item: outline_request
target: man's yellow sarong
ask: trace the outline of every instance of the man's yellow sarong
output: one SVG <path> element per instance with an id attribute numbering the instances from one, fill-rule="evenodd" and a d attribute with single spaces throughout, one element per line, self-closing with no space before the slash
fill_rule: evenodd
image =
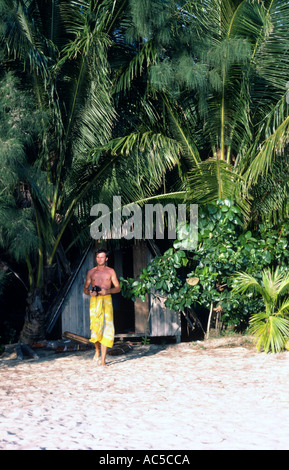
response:
<path id="1" fill-rule="evenodd" d="M 90 299 L 90 323 L 91 335 L 90 342 L 94 343 L 99 342 L 104 345 L 111 348 L 114 342 L 114 334 L 113 311 L 112 300 L 111 295 L 107 295 L 103 296 L 99 295 L 100 296 L 92 296 Z"/>

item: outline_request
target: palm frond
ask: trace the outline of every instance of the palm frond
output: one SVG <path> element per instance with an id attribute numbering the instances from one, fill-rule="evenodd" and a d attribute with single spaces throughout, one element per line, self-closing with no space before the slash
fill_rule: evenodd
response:
<path id="1" fill-rule="evenodd" d="M 145 0 L 140 3 L 138 0 L 130 0 L 130 9 L 135 32 L 135 40 L 140 37 L 150 39 L 154 36 L 160 44 L 167 44 L 171 37 L 171 25 L 175 8 L 174 1 L 170 0 L 164 2 L 161 0 Z"/>
<path id="2" fill-rule="evenodd" d="M 287 316 L 289 313 L 289 299 L 287 296 L 283 301 L 278 304 L 278 311 L 281 316 Z"/>
<path id="3" fill-rule="evenodd" d="M 212 201 L 216 201 L 219 199 L 226 199 L 235 200 L 245 217 L 248 217 L 250 209 L 249 201 L 244 198 L 241 191 L 243 180 L 242 182 L 242 177 L 233 171 L 232 167 L 225 162 L 216 158 L 211 158 L 201 163 L 198 168 L 194 168 L 188 175 L 188 199 L 193 202 L 201 204 L 207 204 Z"/>
<path id="4" fill-rule="evenodd" d="M 98 193 L 102 187 L 105 192 L 110 188 L 109 193 L 115 195 L 120 193 L 120 187 L 126 201 L 130 202 L 136 198 L 151 195 L 154 190 L 161 185 L 163 176 L 167 170 L 171 169 L 179 163 L 181 147 L 177 142 L 160 134 L 154 134 L 150 132 L 144 133 L 133 133 L 125 137 L 114 139 L 105 145 L 91 150 L 88 155 L 81 155 L 75 159 L 70 178 L 67 182 L 67 191 L 70 191 L 73 198 L 78 195 L 91 191 L 93 186 L 96 184 Z M 74 180 L 77 187 L 72 184 Z"/>
<path id="5" fill-rule="evenodd" d="M 259 134 L 256 138 L 256 140 L 259 144 L 259 148 L 254 155 L 253 159 L 249 162 L 247 170 L 244 174 L 248 187 L 257 183 L 258 177 L 263 176 L 267 176 L 270 170 L 274 166 L 275 162 L 278 163 L 278 159 L 284 155 L 288 141 L 289 121 L 288 115 L 289 111 L 289 107 L 287 101 L 287 95 L 285 90 L 280 99 L 271 109 L 264 118 L 259 129 Z M 261 140 L 263 135 L 264 137 L 263 141 Z"/>
<path id="6" fill-rule="evenodd" d="M 282 282 L 284 283 L 284 275 L 282 271 L 281 271 L 278 266 L 275 270 L 273 269 L 267 269 L 262 272 L 262 279 L 264 287 L 265 292 L 266 291 L 268 299 L 270 299 L 271 304 L 276 304 L 280 291 L 280 287 Z M 288 279 L 287 282 L 288 284 Z"/>
<path id="7" fill-rule="evenodd" d="M 256 49 L 255 60 L 258 65 L 257 72 L 260 77 L 266 80 L 267 83 L 283 94 L 284 89 L 288 80 L 287 76 L 288 72 L 289 59 L 288 55 L 289 39 L 287 34 L 289 25 L 289 4 L 280 0 L 273 0 L 264 8 L 263 27 L 263 36 Z"/>
<path id="8" fill-rule="evenodd" d="M 134 149 L 138 149 L 141 152 L 149 151 L 153 166 L 154 161 L 161 165 L 165 161 L 167 166 L 171 168 L 177 163 L 178 163 L 181 150 L 181 145 L 175 140 L 161 134 L 156 134 L 151 131 L 144 132 L 135 132 L 123 137 L 113 139 L 106 145 L 99 149 L 91 150 L 92 160 L 97 161 L 99 153 L 99 150 L 106 151 L 110 151 L 114 155 L 120 154 L 128 156 Z M 164 159 L 159 159 L 160 155 L 162 155 Z"/>
<path id="9" fill-rule="evenodd" d="M 116 77 L 115 93 L 124 92 L 129 89 L 134 78 L 141 76 L 144 70 L 146 71 L 149 66 L 156 63 L 158 56 L 158 52 L 155 45 L 153 41 L 147 41 L 142 47 L 137 54 L 132 57 L 127 66 L 118 71 L 118 77 Z"/>
<path id="10" fill-rule="evenodd" d="M 94 148 L 98 146 L 103 145 L 110 139 L 114 120 L 116 116 L 112 103 L 109 91 L 108 80 L 105 82 L 101 80 L 97 73 L 91 72 L 90 90 L 84 104 L 75 121 L 74 126 L 74 136 L 72 148 L 73 154 L 76 155 L 82 152 L 89 152 Z"/>
<path id="11" fill-rule="evenodd" d="M 251 275 L 247 273 L 243 272 L 237 272 L 235 278 L 234 276 L 235 281 L 235 285 L 233 289 L 235 293 L 244 293 L 249 290 L 251 292 L 261 294 L 261 295 L 266 294 L 262 285 Z"/>
<path id="12" fill-rule="evenodd" d="M 248 291 L 254 292 L 262 296 L 264 303 L 264 311 L 252 315 L 249 322 L 249 327 L 250 333 L 254 335 L 256 339 L 257 351 L 263 348 L 266 353 L 270 351 L 274 352 L 278 352 L 282 350 L 289 336 L 289 319 L 288 315 L 289 307 L 289 297 L 282 298 L 289 288 L 289 274 L 278 267 L 274 270 L 268 269 L 262 271 L 262 283 L 260 283 L 251 275 L 247 273 L 237 273 L 235 280 L 235 284 L 233 288 L 233 292 L 238 293 L 244 293 Z"/>
<path id="13" fill-rule="evenodd" d="M 12 253 L 14 258 L 17 262 L 25 262 L 26 258 L 34 255 L 37 251 L 39 247 L 39 239 L 35 227 L 33 209 L 21 209 L 14 207 L 14 209 L 11 208 L 3 214 L 0 233 L 0 245 L 6 250 Z"/>
<path id="14" fill-rule="evenodd" d="M 281 296 L 289 292 L 289 273 L 284 272 L 280 271 L 280 275 L 281 279 L 279 282 L 278 289 L 278 295 Z"/>
<path id="15" fill-rule="evenodd" d="M 162 94 L 162 98 L 168 111 L 170 120 L 171 120 L 176 138 L 176 140 L 181 144 L 183 149 L 182 154 L 184 158 L 190 158 L 194 165 L 198 166 L 201 161 L 198 149 L 193 137 L 193 128 L 188 129 L 189 125 L 192 124 L 192 119 L 186 122 L 187 118 L 181 119 L 175 105 L 173 109 L 173 105 L 165 94 Z"/>
<path id="16" fill-rule="evenodd" d="M 250 320 L 250 333 L 254 335 L 256 339 L 257 350 L 260 351 L 261 348 L 264 348 L 264 352 L 267 353 L 271 351 L 274 353 L 279 352 L 284 348 L 285 339 L 289 337 L 289 319 L 278 316 L 269 316 L 269 317 L 265 314 L 257 314 L 252 316 Z"/>
<path id="17" fill-rule="evenodd" d="M 254 202 L 252 209 L 252 219 L 258 218 L 262 220 L 268 220 L 278 224 L 278 221 L 283 220 L 287 215 L 288 210 L 289 170 L 289 164 L 288 157 L 285 150 L 284 157 L 274 162 L 267 175 L 259 176 L 256 184 L 250 187 L 250 193 Z"/>
<path id="18" fill-rule="evenodd" d="M 24 66 L 28 68 L 33 72 L 41 75 L 46 84 L 49 77 L 49 62 L 48 57 L 46 54 L 48 45 L 44 37 L 40 39 L 35 23 L 31 21 L 28 11 L 25 7 L 24 2 L 20 0 L 17 3 L 5 0 L 1 14 L 3 22 L 6 26 L 6 29 L 3 34 L 2 40 L 4 39 L 9 56 L 20 59 L 23 61 Z M 52 48 L 52 43 L 49 47 Z"/>
<path id="19" fill-rule="evenodd" d="M 289 129 L 289 117 L 286 118 L 278 127 L 273 134 L 269 137 L 262 143 L 261 148 L 250 165 L 248 169 L 244 175 L 245 180 L 248 182 L 248 185 L 256 184 L 257 178 L 261 175 L 266 175 L 268 172 L 276 156 L 283 154 L 285 147 L 289 141 L 288 137 Z"/>

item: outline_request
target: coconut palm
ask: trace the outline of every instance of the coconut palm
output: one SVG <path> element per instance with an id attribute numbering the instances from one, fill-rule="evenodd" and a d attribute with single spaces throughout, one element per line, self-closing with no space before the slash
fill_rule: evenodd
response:
<path id="1" fill-rule="evenodd" d="M 116 83 L 120 84 L 122 71 L 117 74 L 119 58 L 126 55 L 120 51 L 124 44 L 124 33 L 131 25 L 129 2 L 124 0 L 76 1 L 57 0 L 53 2 L 6 0 L 1 4 L 2 36 L 5 46 L 3 50 L 6 70 L 12 70 L 21 77 L 21 86 L 30 92 L 30 108 L 39 115 L 35 129 L 25 129 L 28 145 L 20 132 L 18 136 L 22 152 L 22 160 L 13 160 L 8 156 L 9 167 L 14 176 L 9 185 L 9 192 L 2 207 L 6 222 L 2 227 L 2 246 L 14 257 L 17 250 L 18 261 L 26 261 L 29 277 L 28 313 L 21 337 L 22 342 L 30 342 L 45 335 L 45 314 L 43 303 L 47 279 L 56 262 L 67 275 L 70 269 L 66 252 L 77 242 L 87 242 L 90 220 L 90 209 L 94 203 L 111 201 L 111 195 L 121 194 L 126 203 L 152 194 L 163 181 L 163 175 L 178 162 L 179 150 L 177 145 L 171 145 L 169 138 L 159 140 L 159 135 L 149 124 L 153 110 L 148 102 L 135 99 L 130 107 L 131 117 L 126 124 L 135 131 L 125 135 L 116 108 L 117 101 L 121 105 L 124 101 L 112 99 Z M 13 207 L 26 230 L 26 243 L 21 242 L 21 232 L 9 223 L 8 213 Z M 15 203 L 15 191 L 22 183 L 29 196 L 28 212 Z M 28 110 L 14 103 L 16 116 L 11 128 L 18 122 L 18 115 L 26 114 Z M 139 63 L 133 68 L 127 63 L 131 78 L 139 73 Z M 138 45 L 140 61 L 149 56 L 148 47 L 145 56 Z M 19 92 L 20 84 L 13 83 L 14 90 Z M 8 106 L 5 110 L 7 119 L 10 110 Z M 141 132 L 137 127 L 143 122 Z M 130 54 L 133 48 L 129 43 Z"/>
<path id="2" fill-rule="evenodd" d="M 233 292 L 242 294 L 248 291 L 262 297 L 264 304 L 264 311 L 254 314 L 250 319 L 250 331 L 256 338 L 256 343 L 258 352 L 262 347 L 267 354 L 269 351 L 278 352 L 282 350 L 288 340 L 289 334 L 289 273 L 281 271 L 278 266 L 275 270 L 268 269 L 263 271 L 261 281 L 246 273 L 238 273 L 234 282 L 235 286 Z"/>
<path id="3" fill-rule="evenodd" d="M 192 201 L 203 203 L 223 197 L 236 198 L 240 206 L 248 215 L 248 189 L 270 173 L 273 188 L 275 176 L 280 174 L 277 153 L 286 157 L 287 104 L 286 99 L 289 6 L 280 0 L 257 2 L 253 0 L 189 0 L 185 2 L 154 0 L 139 1 L 135 0 L 55 0 L 51 2 L 36 0 L 3 0 L 0 6 L 5 70 L 14 70 L 21 79 L 21 86 L 31 91 L 31 99 L 40 114 L 36 126 L 42 128 L 25 149 L 26 155 L 18 181 L 24 182 L 31 205 L 31 243 L 26 245 L 25 258 L 29 273 L 32 305 L 40 305 L 46 273 L 57 261 L 66 270 L 70 269 L 64 255 L 76 241 L 80 243 L 89 228 L 88 219 L 91 206 L 99 201 L 111 203 L 111 195 L 122 194 L 124 202 L 144 200 L 158 192 L 181 198 L 188 194 Z M 279 184 L 279 204 L 283 204 L 287 193 L 287 178 L 281 177 Z M 262 194 L 255 197 L 263 204 Z"/>
<path id="4" fill-rule="evenodd" d="M 280 0 L 267 0 L 263 2 L 252 0 L 216 0 L 195 2 L 188 0 L 179 9 L 184 19 L 186 39 L 182 52 L 175 54 L 170 50 L 163 61 L 151 67 L 151 81 L 157 89 L 171 92 L 171 100 L 164 94 L 164 103 L 174 136 L 182 143 L 184 155 L 190 156 L 192 166 L 187 185 L 189 200 L 202 204 L 221 198 L 235 199 L 246 215 L 255 217 L 261 211 L 265 215 L 286 205 L 288 193 L 288 157 L 287 153 L 288 115 L 287 91 L 289 56 L 289 38 L 287 33 L 289 24 L 289 4 Z M 278 183 L 278 197 L 273 197 L 275 179 Z M 280 158 L 284 164 L 280 178 Z M 258 208 L 256 211 L 253 198 Z"/>

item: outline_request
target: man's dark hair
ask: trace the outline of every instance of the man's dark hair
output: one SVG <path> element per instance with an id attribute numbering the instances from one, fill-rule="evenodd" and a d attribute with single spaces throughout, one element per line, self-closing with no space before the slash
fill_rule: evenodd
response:
<path id="1" fill-rule="evenodd" d="M 109 251 L 105 249 L 100 249 L 102 248 L 98 249 L 96 252 L 96 255 L 100 253 L 105 253 L 106 257 L 110 256 L 109 255 Z"/>

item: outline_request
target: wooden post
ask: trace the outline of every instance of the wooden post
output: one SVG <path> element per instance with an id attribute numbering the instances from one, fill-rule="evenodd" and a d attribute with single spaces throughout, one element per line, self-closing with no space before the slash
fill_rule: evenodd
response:
<path id="1" fill-rule="evenodd" d="M 137 298 L 134 304 L 135 318 L 135 333 L 145 333 L 149 311 L 149 305 L 148 296 L 146 296 L 146 300 L 144 302 Z M 147 265 L 147 247 L 145 241 L 138 241 L 133 247 L 133 273 L 135 279 Z"/>
<path id="2" fill-rule="evenodd" d="M 207 327 L 206 339 L 209 339 L 209 335 L 210 327 L 211 319 L 213 311 L 213 302 L 211 302 L 211 305 L 209 317 Z"/>

